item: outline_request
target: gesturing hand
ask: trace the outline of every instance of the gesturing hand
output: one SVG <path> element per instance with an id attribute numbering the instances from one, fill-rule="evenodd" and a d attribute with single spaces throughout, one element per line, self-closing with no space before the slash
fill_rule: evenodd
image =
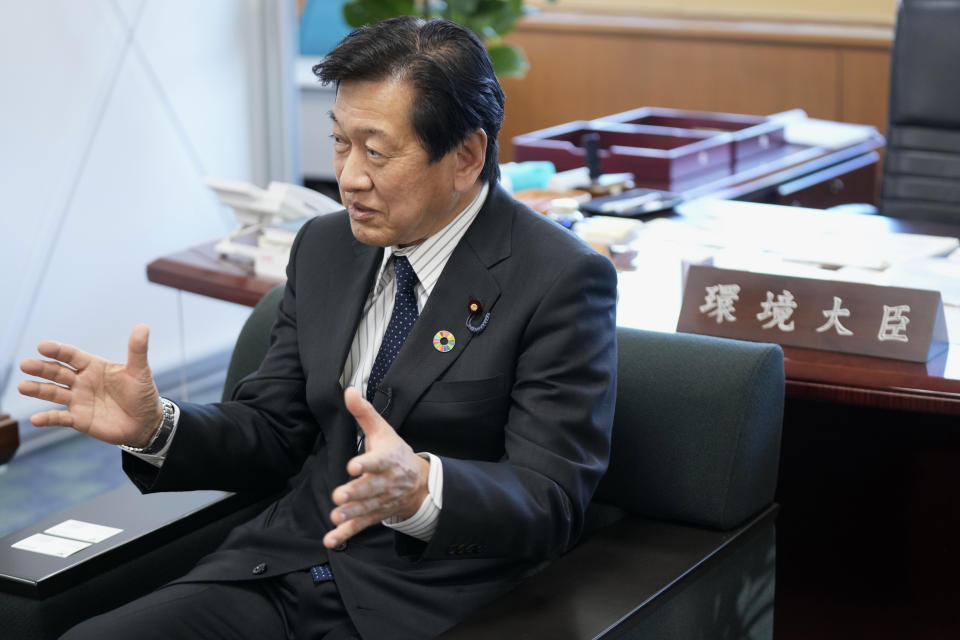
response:
<path id="1" fill-rule="evenodd" d="M 41 342 L 38 346 L 38 353 L 53 360 L 24 359 L 19 367 L 25 373 L 51 382 L 27 380 L 19 382 L 18 391 L 24 395 L 64 405 L 66 409 L 56 409 L 35 413 L 29 420 L 37 427 L 63 425 L 105 442 L 142 447 L 148 444 L 162 417 L 159 397 L 147 363 L 149 328 L 141 323 L 132 330 L 128 344 L 128 360 L 126 364 L 110 362 L 71 346 L 50 341 Z"/>
<path id="2" fill-rule="evenodd" d="M 429 462 L 417 455 L 412 449 L 360 394 L 354 387 L 345 390 L 345 404 L 364 434 L 366 452 L 351 459 L 347 466 L 348 473 L 357 478 L 333 490 L 333 502 L 338 505 L 331 513 L 331 521 L 337 526 L 325 536 L 323 541 L 326 547 L 333 548 L 367 527 L 393 516 L 408 518 L 414 514 L 428 494 L 427 485 Z"/>

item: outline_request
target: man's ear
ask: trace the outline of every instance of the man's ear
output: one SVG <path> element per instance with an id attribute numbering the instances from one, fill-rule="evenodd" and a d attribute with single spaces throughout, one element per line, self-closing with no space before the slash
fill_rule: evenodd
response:
<path id="1" fill-rule="evenodd" d="M 456 151 L 457 155 L 457 163 L 455 179 L 455 189 L 462 192 L 470 189 L 476 182 L 484 166 L 487 142 L 487 136 L 483 128 L 478 128 L 468 136 L 459 146 Z"/>

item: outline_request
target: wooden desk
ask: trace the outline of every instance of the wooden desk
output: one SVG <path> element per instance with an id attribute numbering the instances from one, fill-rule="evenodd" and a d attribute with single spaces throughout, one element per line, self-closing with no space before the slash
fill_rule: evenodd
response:
<path id="1" fill-rule="evenodd" d="M 156 259 L 147 265 L 147 277 L 149 281 L 193 293 L 252 307 L 269 291 L 281 282 L 255 276 L 252 261 L 241 259 L 224 259 L 214 249 L 215 243 L 208 243 Z"/>
<path id="2" fill-rule="evenodd" d="M 902 410 L 918 413 L 960 415 L 960 345 L 954 344 L 946 353 L 925 364 L 920 364 L 789 347 L 784 349 L 788 397 L 830 402 L 838 404 Z M 219 258 L 211 243 L 157 259 L 147 266 L 149 281 L 212 297 L 251 306 L 280 282 L 254 277 L 252 264 Z M 892 220 L 887 221 L 891 230 L 960 237 L 960 226 Z M 631 326 L 672 330 L 672 327 L 645 327 L 642 321 L 630 321 Z M 621 284 L 621 298 L 636 294 L 625 288 Z M 952 336 L 956 342 L 960 336 Z"/>
<path id="3" fill-rule="evenodd" d="M 960 332 L 955 331 L 949 336 L 952 343 L 947 351 L 925 363 L 916 363 L 784 346 L 787 398 L 821 402 L 837 405 L 897 410 L 918 414 L 960 415 Z M 668 278 L 654 256 L 645 261 L 641 255 L 638 259 L 639 271 L 621 273 L 619 324 L 665 331 L 674 331 L 680 307 L 679 263 L 674 282 L 662 282 Z M 960 224 L 954 225 L 897 220 L 878 216 L 865 216 L 872 229 L 885 229 L 893 232 L 912 233 L 960 238 Z M 654 315 L 647 300 L 656 300 L 659 308 Z M 790 235 L 789 227 L 784 224 L 783 235 Z M 648 272 L 657 274 L 656 278 L 645 277 Z M 836 215 L 829 212 L 822 212 L 823 216 Z M 673 215 L 676 220 L 684 217 Z"/>

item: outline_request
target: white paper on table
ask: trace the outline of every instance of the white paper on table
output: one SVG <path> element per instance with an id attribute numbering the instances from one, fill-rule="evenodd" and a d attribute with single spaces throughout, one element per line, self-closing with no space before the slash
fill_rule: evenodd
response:
<path id="1" fill-rule="evenodd" d="M 69 519 L 45 530 L 44 533 L 51 535 L 92 543 L 98 543 L 123 531 L 122 529 L 71 519 Z"/>
<path id="2" fill-rule="evenodd" d="M 43 533 L 37 533 L 14 543 L 11 546 L 18 549 L 64 558 L 90 546 L 91 543 L 48 535 Z"/>
<path id="3" fill-rule="evenodd" d="M 784 138 L 789 143 L 823 147 L 829 149 L 837 149 L 849 146 L 869 139 L 877 132 L 874 128 L 869 126 L 807 118 L 805 119 L 796 119 L 788 121 L 784 129 Z"/>

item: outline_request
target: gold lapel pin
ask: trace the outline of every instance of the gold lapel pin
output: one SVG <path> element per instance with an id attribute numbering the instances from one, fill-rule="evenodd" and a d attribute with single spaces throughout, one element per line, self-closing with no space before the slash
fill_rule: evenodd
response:
<path id="1" fill-rule="evenodd" d="M 471 299 L 468 303 L 468 315 L 466 319 L 466 326 L 471 333 L 478 334 L 485 329 L 490 318 L 490 312 L 484 313 L 483 303 L 477 299 Z M 474 319 L 480 319 L 480 325 L 474 324 Z"/>

